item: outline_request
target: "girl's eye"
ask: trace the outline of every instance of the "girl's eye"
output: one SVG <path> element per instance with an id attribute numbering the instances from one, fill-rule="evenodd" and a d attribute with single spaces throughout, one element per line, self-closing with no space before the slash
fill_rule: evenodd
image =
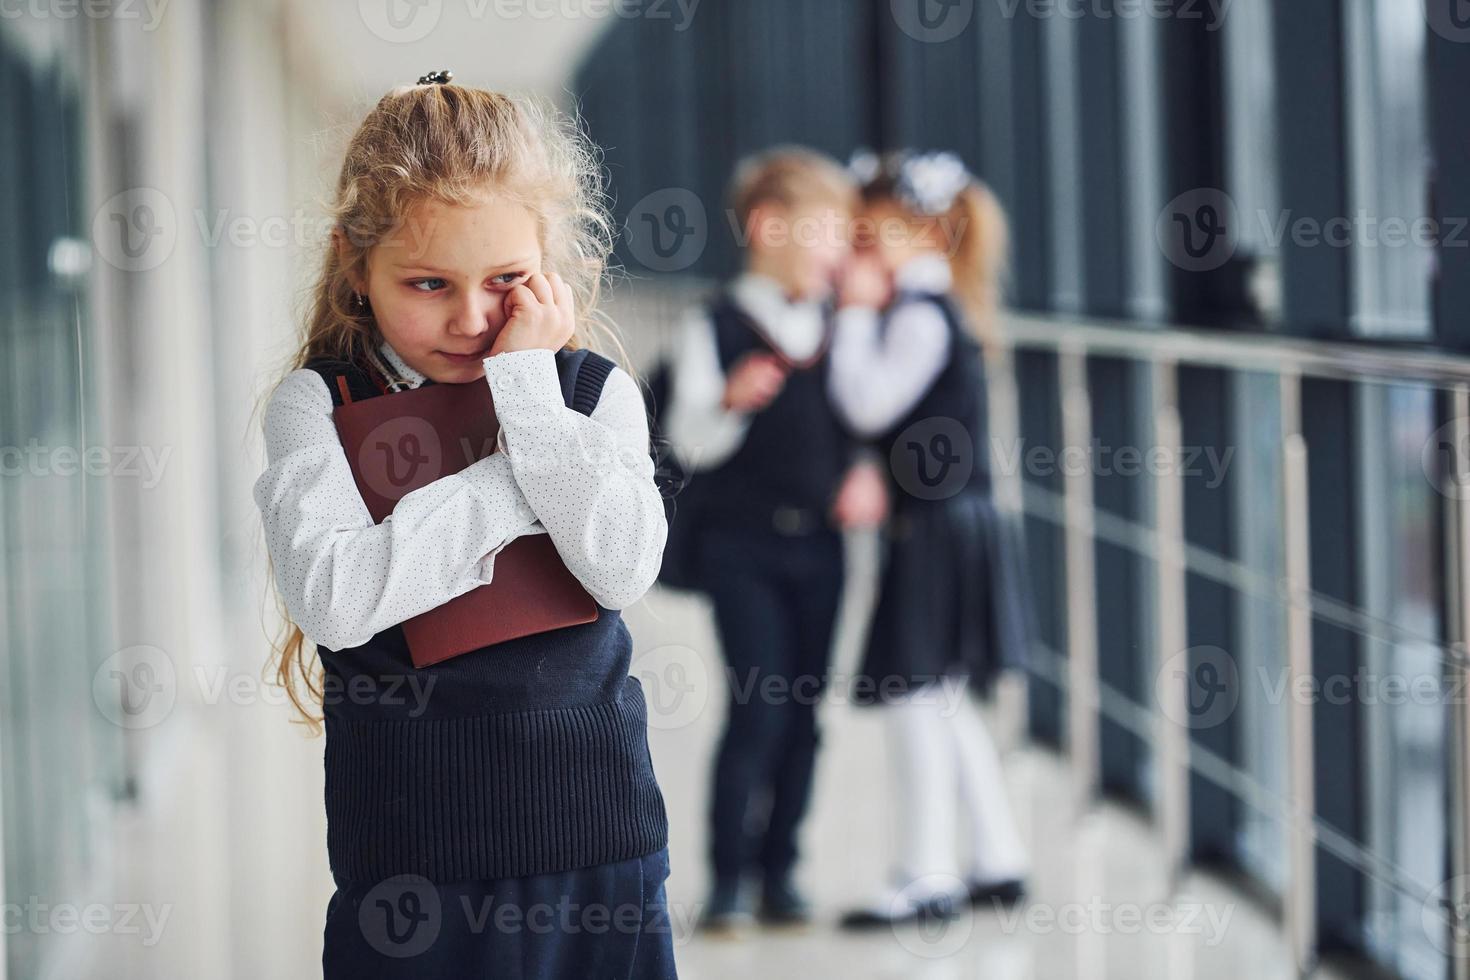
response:
<path id="1" fill-rule="evenodd" d="M 416 280 L 410 283 L 411 287 L 420 291 L 427 292 L 437 291 L 446 282 L 441 278 L 434 278 Z M 422 289 L 423 286 L 435 283 L 440 284 L 440 286 L 429 289 Z"/>
<path id="2" fill-rule="evenodd" d="M 492 278 L 492 282 L 497 285 L 515 285 L 519 281 L 525 278 L 525 274 L 520 272 L 512 272 L 498 275 Z"/>

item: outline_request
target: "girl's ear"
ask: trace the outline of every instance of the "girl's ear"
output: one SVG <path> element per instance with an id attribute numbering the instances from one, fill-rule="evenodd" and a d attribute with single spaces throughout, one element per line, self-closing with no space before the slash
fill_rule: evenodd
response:
<path id="1" fill-rule="evenodd" d="M 360 293 L 366 293 L 366 286 L 353 271 L 349 271 L 352 257 L 350 249 L 351 245 L 341 227 L 336 225 L 331 232 L 332 246 L 336 251 L 339 268 L 343 269 L 354 291 Z"/>

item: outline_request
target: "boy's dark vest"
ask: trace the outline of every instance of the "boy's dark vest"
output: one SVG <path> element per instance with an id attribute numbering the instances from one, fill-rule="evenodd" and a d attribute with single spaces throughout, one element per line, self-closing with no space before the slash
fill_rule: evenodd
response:
<path id="1" fill-rule="evenodd" d="M 837 418 L 828 391 L 827 335 L 813 359 L 789 370 L 782 391 L 762 410 L 753 414 L 742 444 L 727 460 L 710 470 L 698 472 L 690 482 L 700 484 L 699 499 L 702 516 L 712 526 L 786 535 L 805 534 L 830 527 L 829 509 L 850 459 L 853 439 Z M 720 364 L 727 376 L 742 356 L 753 351 L 775 350 L 753 321 L 727 294 L 715 300 L 710 311 Z"/>
<path id="2" fill-rule="evenodd" d="M 963 450 L 972 461 L 968 479 L 954 491 L 989 493 L 991 485 L 986 384 L 980 347 L 966 328 L 964 317 L 948 295 L 922 292 L 905 292 L 896 297 L 895 305 L 922 301 L 934 304 L 945 318 L 949 334 L 948 359 L 935 381 L 916 405 L 878 439 L 877 445 L 889 467 L 890 476 L 914 461 L 905 455 L 918 445 L 917 451 L 927 453 L 936 446 L 935 439 L 965 438 L 966 446 L 957 447 L 941 442 L 936 444 L 949 456 Z M 894 495 L 894 507 L 921 506 L 929 501 L 912 493 L 899 492 Z M 942 423 L 935 425 L 935 420 L 956 420 L 963 430 Z M 892 323 L 892 315 L 884 317 L 883 330 Z M 895 458 L 905 461 L 894 465 Z"/>
<path id="3" fill-rule="evenodd" d="M 358 647 L 338 651 L 317 646 L 325 670 L 326 786 L 329 861 L 335 877 L 352 881 L 377 881 L 398 874 L 416 874 L 435 882 L 523 876 L 569 870 L 642 856 L 667 846 L 667 819 L 647 747 L 645 702 L 639 681 L 629 675 L 631 639 L 619 612 L 601 607 L 596 621 L 486 647 L 425 669 L 413 668 L 400 626 L 385 629 Z M 555 356 L 566 404 L 590 416 L 612 363 L 588 351 L 561 351 Z M 323 376 L 335 404 L 342 404 L 337 378 L 343 376 L 354 399 L 386 395 L 380 377 L 340 361 L 315 361 L 306 366 Z"/>

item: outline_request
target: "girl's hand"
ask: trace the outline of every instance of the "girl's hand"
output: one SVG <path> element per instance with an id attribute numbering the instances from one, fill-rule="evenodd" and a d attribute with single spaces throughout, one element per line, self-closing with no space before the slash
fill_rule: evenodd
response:
<path id="1" fill-rule="evenodd" d="M 783 389 L 787 373 L 784 364 L 773 353 L 756 351 L 746 354 L 731 368 L 721 405 L 728 411 L 752 412 L 764 409 Z"/>
<path id="2" fill-rule="evenodd" d="M 859 253 L 851 257 L 842 272 L 838 290 L 839 306 L 843 308 L 857 307 L 875 309 L 881 309 L 887 306 L 892 296 L 891 278 L 876 257 Z"/>
<path id="3" fill-rule="evenodd" d="M 570 288 L 559 275 L 536 273 L 507 293 L 504 302 L 507 319 L 487 356 L 513 351 L 541 348 L 559 352 L 572 337 L 575 326 L 574 299 Z"/>
<path id="4" fill-rule="evenodd" d="M 887 519 L 889 508 L 889 493 L 884 475 L 875 462 L 863 461 L 853 465 L 846 474 L 833 503 L 832 516 L 839 527 L 844 529 L 877 527 Z"/>

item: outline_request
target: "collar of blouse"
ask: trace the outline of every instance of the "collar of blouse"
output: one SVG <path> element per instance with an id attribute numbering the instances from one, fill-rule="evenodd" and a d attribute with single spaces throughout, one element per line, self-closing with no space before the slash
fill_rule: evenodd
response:
<path id="1" fill-rule="evenodd" d="M 931 293 L 948 293 L 953 286 L 953 277 L 948 259 L 938 254 L 916 256 L 897 269 L 894 275 L 894 284 L 898 290 Z"/>
<path id="2" fill-rule="evenodd" d="M 409 366 L 385 339 L 380 345 L 378 349 L 380 353 L 401 379 L 407 383 L 410 388 L 417 388 L 426 380 L 426 376 Z"/>
<path id="3" fill-rule="evenodd" d="M 730 294 L 735 303 L 760 324 L 771 340 L 789 357 L 795 360 L 802 360 L 814 353 L 821 343 L 824 330 L 823 305 L 816 301 L 791 301 L 778 281 L 768 276 L 748 271 L 737 276 L 730 286 Z"/>

